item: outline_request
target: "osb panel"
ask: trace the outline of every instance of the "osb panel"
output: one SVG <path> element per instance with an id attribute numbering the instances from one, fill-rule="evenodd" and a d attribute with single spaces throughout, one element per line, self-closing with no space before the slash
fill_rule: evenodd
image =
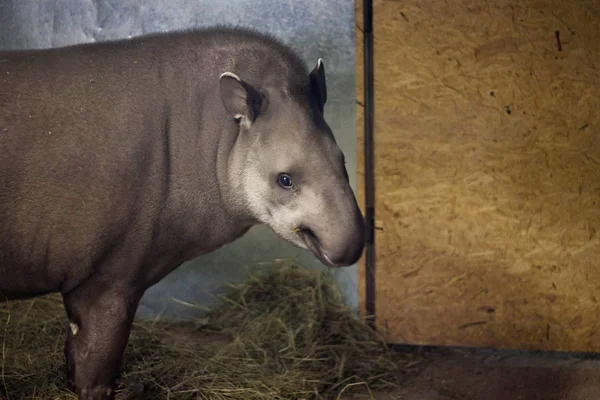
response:
<path id="1" fill-rule="evenodd" d="M 461 0 L 438 2 L 414 0 L 394 1 L 374 0 L 375 84 L 376 221 L 383 230 L 376 231 L 376 325 L 390 343 L 477 346 L 564 351 L 600 351 L 600 117 L 600 8 L 597 1 L 505 1 Z M 357 0 L 357 100 L 362 102 L 362 3 Z M 364 177 L 362 108 L 358 103 L 359 181 Z M 364 305 L 364 263 L 359 264 L 360 304 Z M 363 207 L 364 187 L 361 182 L 357 192 Z"/>
<path id="2" fill-rule="evenodd" d="M 355 0 L 355 9 L 356 27 L 355 31 L 356 39 L 356 124 L 357 131 L 356 160 L 356 171 L 357 175 L 356 186 L 356 195 L 359 206 L 365 215 L 365 188 L 364 181 L 365 177 L 364 168 L 364 105 L 362 104 L 364 100 L 364 63 L 364 53 L 363 48 L 364 44 L 362 26 L 363 25 L 362 0 Z M 365 292 L 366 287 L 365 272 L 365 251 L 357 263 L 357 269 L 358 277 L 357 281 L 358 289 L 358 311 L 361 316 L 366 315 Z"/>

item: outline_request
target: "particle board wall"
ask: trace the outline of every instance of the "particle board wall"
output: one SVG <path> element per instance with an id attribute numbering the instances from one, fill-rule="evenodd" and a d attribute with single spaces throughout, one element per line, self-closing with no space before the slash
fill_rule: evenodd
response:
<path id="1" fill-rule="evenodd" d="M 428 1 L 411 0 L 395 1 L 374 0 L 375 89 L 376 223 L 382 230 L 376 230 L 376 325 L 385 338 L 391 343 L 474 346 L 562 351 L 600 351 L 600 45 L 600 4 L 596 1 L 486 1 L 482 0 Z M 362 83 L 362 2 L 356 1 L 357 41 L 358 195 L 363 206 L 364 186 Z M 364 306 L 364 257 L 359 266 L 360 304 Z"/>

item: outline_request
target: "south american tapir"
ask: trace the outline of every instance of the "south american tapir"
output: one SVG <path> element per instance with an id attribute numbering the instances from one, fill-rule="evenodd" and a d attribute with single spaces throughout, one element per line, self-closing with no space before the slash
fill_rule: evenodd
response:
<path id="1" fill-rule="evenodd" d="M 145 291 L 183 263 L 236 240 L 256 224 L 265 224 L 283 239 L 312 252 L 325 266 L 340 267 L 354 264 L 361 257 L 365 239 L 365 221 L 349 183 L 345 159 L 323 114 L 327 96 L 324 62 L 320 57 L 310 69 L 296 52 L 275 37 L 246 28 L 219 26 L 146 35 L 129 39 L 71 45 L 58 48 L 0 52 L 0 300 L 24 299 L 55 292 L 61 293 L 68 320 L 65 354 L 68 386 L 83 400 L 114 400 L 117 377 L 138 304 Z"/>

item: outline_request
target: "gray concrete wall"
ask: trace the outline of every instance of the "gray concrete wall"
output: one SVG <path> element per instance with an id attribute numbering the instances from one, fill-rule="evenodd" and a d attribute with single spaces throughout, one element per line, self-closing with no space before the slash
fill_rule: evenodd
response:
<path id="1" fill-rule="evenodd" d="M 354 2 L 350 0 L 96 0 L 0 0 L 0 49 L 57 47 L 70 44 L 132 37 L 148 33 L 221 24 L 241 25 L 274 34 L 297 50 L 312 65 L 320 56 L 324 59 L 328 82 L 328 103 L 326 107 L 326 116 L 345 155 L 352 186 L 355 187 L 356 166 Z M 213 302 L 214 295 L 224 284 L 241 282 L 245 279 L 248 266 L 277 259 L 294 259 L 304 266 L 317 269 L 325 268 L 312 254 L 288 244 L 274 235 L 268 228 L 262 226 L 254 228 L 241 239 L 211 254 L 186 263 L 162 281 L 148 290 L 141 303 L 138 317 L 152 317 L 158 314 L 188 318 L 198 313 L 192 308 L 182 306 L 171 298 L 187 302 L 206 304 Z M 357 308 L 357 288 L 356 265 L 333 272 L 348 305 Z"/>

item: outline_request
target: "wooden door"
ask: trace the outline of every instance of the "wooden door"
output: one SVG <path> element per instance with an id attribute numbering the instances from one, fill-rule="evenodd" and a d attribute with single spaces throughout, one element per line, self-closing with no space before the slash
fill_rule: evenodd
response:
<path id="1" fill-rule="evenodd" d="M 383 229 L 376 232 L 376 325 L 390 343 L 473 346 L 564 351 L 600 351 L 600 16 L 600 10 L 594 1 L 565 2 L 561 1 L 490 2 L 482 0 L 432 1 L 374 1 L 376 224 Z M 363 124 L 361 104 L 357 104 L 359 199 L 363 201 Z M 362 103 L 362 33 L 357 29 L 357 100 Z M 360 305 L 364 304 L 364 262 L 359 263 Z M 356 2 L 357 27 L 362 26 L 362 3 Z"/>

